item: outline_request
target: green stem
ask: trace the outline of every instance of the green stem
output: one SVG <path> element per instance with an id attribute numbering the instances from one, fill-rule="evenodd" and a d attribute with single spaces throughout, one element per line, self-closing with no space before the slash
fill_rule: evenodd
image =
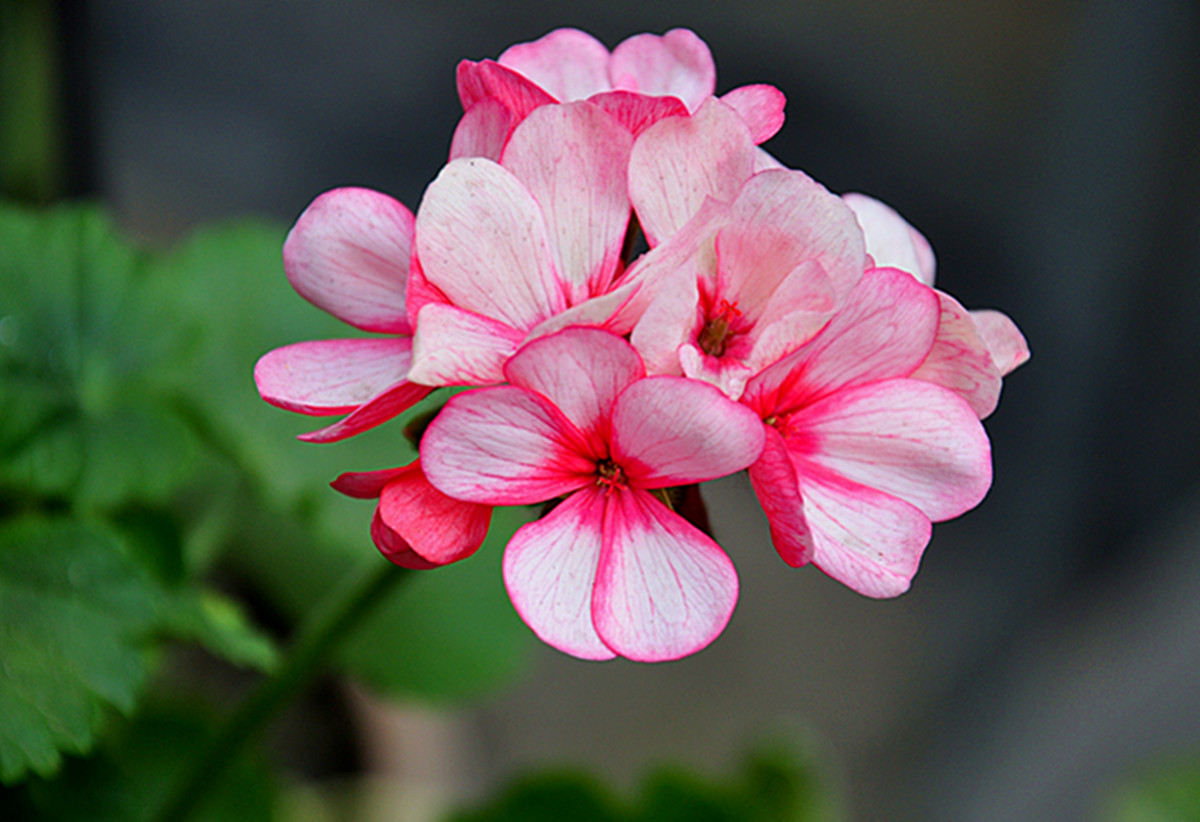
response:
<path id="1" fill-rule="evenodd" d="M 330 653 L 362 620 L 394 585 L 408 573 L 374 556 L 370 561 L 348 573 L 301 626 L 282 665 L 248 696 L 196 758 L 153 818 L 159 822 L 182 822 L 188 818 L 209 790 L 221 777 L 243 746 L 261 731 L 272 717 L 307 685 L 320 670 Z"/>

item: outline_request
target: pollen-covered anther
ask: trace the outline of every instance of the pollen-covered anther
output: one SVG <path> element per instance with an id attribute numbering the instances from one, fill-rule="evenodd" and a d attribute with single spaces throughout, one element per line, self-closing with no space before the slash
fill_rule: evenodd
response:
<path id="1" fill-rule="evenodd" d="M 731 303 L 727 300 L 721 299 L 715 308 L 715 312 L 708 320 L 698 335 L 697 344 L 708 356 L 719 357 L 724 355 L 730 338 L 734 333 L 733 324 L 734 320 L 741 317 L 741 312 L 737 307 L 737 301 Z"/>
<path id="2" fill-rule="evenodd" d="M 612 489 L 625 486 L 627 483 L 622 468 L 610 459 L 606 458 L 601 460 L 597 464 L 597 485 L 605 485 Z"/>

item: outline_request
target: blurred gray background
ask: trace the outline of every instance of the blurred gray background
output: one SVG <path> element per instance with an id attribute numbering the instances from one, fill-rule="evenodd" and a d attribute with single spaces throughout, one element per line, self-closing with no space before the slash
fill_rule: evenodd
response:
<path id="1" fill-rule="evenodd" d="M 938 284 L 969 307 L 1000 307 L 1020 324 L 1033 349 L 1033 360 L 1007 379 L 1001 407 L 987 423 L 995 454 L 995 486 L 980 510 L 938 527 L 912 591 L 897 601 L 865 600 L 810 569 L 790 570 L 775 556 L 744 476 L 706 490 L 714 525 L 743 578 L 740 605 L 725 635 L 699 656 L 667 665 L 587 664 L 543 648 L 528 678 L 482 705 L 400 726 L 401 764 L 384 750 L 377 758 L 460 797 L 476 796 L 520 769 L 560 761 L 587 764 L 627 786 L 650 763 L 673 757 L 706 769 L 724 768 L 757 730 L 787 725 L 806 729 L 839 775 L 853 818 L 900 820 L 1064 820 L 1089 818 L 1107 785 L 1145 761 L 1200 750 L 1200 293 L 1200 12 L 1184 0 L 979 0 L 656 3 L 183 0 L 64 3 L 73 89 L 75 191 L 99 195 L 135 235 L 169 240 L 203 221 L 247 213 L 292 221 L 317 193 L 342 184 L 376 187 L 415 207 L 445 158 L 458 113 L 453 67 L 567 25 L 586 29 L 611 47 L 633 33 L 689 26 L 710 44 L 718 65 L 718 93 L 751 81 L 775 84 L 789 97 L 787 124 L 766 148 L 836 191 L 861 190 L 891 203 L 930 238 L 939 259 Z"/>

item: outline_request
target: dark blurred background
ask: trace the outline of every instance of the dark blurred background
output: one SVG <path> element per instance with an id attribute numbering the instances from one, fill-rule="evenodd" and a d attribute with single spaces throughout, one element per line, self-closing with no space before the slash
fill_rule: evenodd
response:
<path id="1" fill-rule="evenodd" d="M 807 729 L 840 778 L 853 819 L 1054 820 L 1089 818 L 1106 787 L 1143 762 L 1200 751 L 1200 277 L 1200 11 L 1185 0 L 978 0 L 659 3 L 175 0 L 60 3 L 70 130 L 67 191 L 101 199 L 136 237 L 165 242 L 208 220 L 252 213 L 290 222 L 321 190 L 359 184 L 388 192 L 414 209 L 445 158 L 458 114 L 453 71 L 459 59 L 490 57 L 559 26 L 582 27 L 611 47 L 633 33 L 689 26 L 709 43 L 718 65 L 718 93 L 752 81 L 775 84 L 788 96 L 788 122 L 766 148 L 837 192 L 864 191 L 892 204 L 930 239 L 938 256 L 938 284 L 970 308 L 1002 308 L 1024 329 L 1034 357 L 1007 380 L 1000 408 L 987 423 L 995 454 L 995 486 L 980 510 L 938 527 L 912 591 L 897 601 L 867 601 L 810 569 L 790 570 L 774 555 L 745 477 L 724 481 L 706 492 L 716 532 L 742 574 L 741 602 L 728 630 L 707 652 L 672 665 L 585 664 L 544 648 L 527 678 L 480 707 L 413 715 L 394 738 L 370 723 L 376 762 L 456 796 L 478 795 L 520 769 L 555 762 L 587 764 L 626 785 L 648 763 L 668 757 L 720 769 L 756 730 L 787 724 Z"/>

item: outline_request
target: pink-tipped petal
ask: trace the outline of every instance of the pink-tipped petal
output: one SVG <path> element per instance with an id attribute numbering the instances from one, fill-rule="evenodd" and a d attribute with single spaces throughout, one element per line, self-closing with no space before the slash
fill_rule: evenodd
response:
<path id="1" fill-rule="evenodd" d="M 406 379 L 411 361 L 412 341 L 407 338 L 365 338 L 302 342 L 278 348 L 261 357 L 255 366 L 254 377 L 260 396 L 269 403 L 295 412 L 312 415 L 330 415 L 351 412 L 386 389 Z"/>
<path id="2" fill-rule="evenodd" d="M 338 188 L 321 195 L 305 210 L 289 233 L 283 248 L 284 269 L 291 284 L 306 300 L 350 324 L 369 332 L 410 334 L 405 307 L 405 293 L 413 231 L 413 217 L 410 211 L 396 200 L 379 192 L 360 188 Z"/>
<path id="3" fill-rule="evenodd" d="M 680 100 L 674 97 L 649 97 L 635 92 L 618 90 L 599 93 L 589 97 L 588 101 L 601 108 L 623 125 L 635 138 L 659 120 L 672 116 L 686 116 L 688 112 L 687 106 Z"/>
<path id="4" fill-rule="evenodd" d="M 928 241 L 893 209 L 880 201 L 863 194 L 851 192 L 841 196 L 843 200 L 854 212 L 866 238 L 867 250 L 874 260 L 876 266 L 896 268 L 906 271 L 928 286 L 933 286 L 935 275 L 935 259 Z"/>
<path id="5" fill-rule="evenodd" d="M 619 397 L 612 413 L 612 456 L 635 486 L 645 488 L 685 485 L 714 479 L 746 468 L 758 458 L 762 450 L 764 436 L 762 423 L 750 409 L 728 399 L 713 385 L 680 377 L 662 376 L 639 380 L 628 387 Z"/>
<path id="6" fill-rule="evenodd" d="M 703 649 L 719 635 L 731 617 L 738 596 L 738 580 L 733 565 L 718 545 L 645 491 L 625 489 L 608 494 L 603 531 L 603 542 L 592 603 L 592 620 L 604 644 L 624 657 L 639 661 L 663 661 L 677 659 Z"/>
<path id="7" fill-rule="evenodd" d="M 876 598 L 895 597 L 908 590 L 931 534 L 932 524 L 918 509 L 890 495 L 824 472 L 820 468 L 799 463 L 797 467 L 805 506 L 804 512 L 816 543 L 812 562 L 825 573 L 859 593 Z"/>
<path id="8" fill-rule="evenodd" d="M 547 319 L 530 330 L 526 336 L 528 341 L 552 334 L 569 327 L 588 327 L 603 328 L 621 336 L 629 334 L 636 317 L 627 308 L 638 295 L 638 283 L 628 283 L 600 296 L 588 299 Z"/>
<path id="9" fill-rule="evenodd" d="M 508 544 L 503 557 L 503 575 L 510 598 L 519 615 L 542 640 L 564 652 L 583 659 L 598 660 L 609 659 L 616 655 L 600 639 L 593 625 L 591 609 L 593 587 L 601 549 L 601 528 L 605 502 L 604 493 L 594 485 L 574 492 L 543 518 L 520 528 Z"/>
<path id="10" fill-rule="evenodd" d="M 421 443 L 421 463 L 428 480 L 440 491 L 459 500 L 490 505 L 517 505 L 541 502 L 570 492 L 594 481 L 595 460 L 584 437 L 554 405 L 540 395 L 513 385 L 472 390 L 452 397 L 427 428 Z"/>
<path id="11" fill-rule="evenodd" d="M 714 93 L 716 72 L 709 47 L 696 35 L 688 29 L 673 29 L 663 35 L 641 34 L 626 39 L 613 50 L 609 70 L 613 88 L 633 91 L 652 96 L 672 96 L 681 99 L 688 107 L 689 111 L 694 111 Z"/>
<path id="12" fill-rule="evenodd" d="M 908 376 L 924 359 L 933 345 L 939 317 L 939 302 L 933 290 L 918 283 L 910 274 L 894 269 L 872 269 L 866 273 L 843 307 L 813 339 L 751 380 L 743 399 L 765 415 L 797 408 L 843 388 L 889 378 Z"/>
<path id="13" fill-rule="evenodd" d="M 513 117 L 509 109 L 495 98 L 483 98 L 465 112 L 454 132 L 449 155 L 450 160 L 473 157 L 482 157 L 495 161 L 499 160 L 513 124 Z"/>
<path id="14" fill-rule="evenodd" d="M 709 197 L 722 202 L 732 202 L 745 181 L 753 174 L 756 150 L 748 127 L 733 109 L 714 99 L 705 103 L 690 117 L 668 117 L 651 126 L 636 140 L 630 157 L 629 176 L 630 196 L 649 244 L 654 247 L 688 223 Z"/>
<path id="15" fill-rule="evenodd" d="M 986 310 L 970 311 L 979 334 L 991 354 L 993 360 L 1002 375 L 1006 375 L 1030 359 L 1030 350 L 1024 337 L 1014 322 L 1000 311 Z"/>
<path id="16" fill-rule="evenodd" d="M 497 60 L 500 64 L 516 71 L 562 102 L 584 99 L 591 95 L 609 88 L 608 70 L 609 50 L 591 35 L 574 28 L 562 28 L 550 32 L 536 41 L 514 45 L 503 52 Z"/>
<path id="17" fill-rule="evenodd" d="M 986 494 L 992 479 L 990 448 L 985 431 L 970 406 L 954 393 L 918 379 L 886 380 L 839 391 L 790 417 L 785 435 L 791 453 L 840 476 L 898 498 L 918 508 L 933 522 L 953 518 L 976 506 Z"/>
<path id="18" fill-rule="evenodd" d="M 370 531 L 372 539 L 377 547 L 389 561 L 400 567 L 412 570 L 430 570 L 439 566 L 423 558 L 413 550 L 411 546 L 397 533 L 387 526 L 377 508 L 371 522 Z"/>
<path id="19" fill-rule="evenodd" d="M 629 224 L 630 206 L 626 186 L 626 174 L 633 136 L 614 119 L 588 102 L 540 107 L 515 128 L 500 163 L 520 180 L 540 205 L 549 236 L 555 267 L 566 289 L 569 305 L 606 291 L 619 264 L 623 242 Z"/>
<path id="20" fill-rule="evenodd" d="M 548 399 L 582 432 L 590 436 L 607 438 L 607 424 L 610 411 L 618 395 L 634 381 L 646 374 L 641 359 L 629 343 L 610 332 L 593 328 L 570 328 L 529 343 L 508 361 L 504 373 L 511 384 L 537 392 Z"/>
<path id="21" fill-rule="evenodd" d="M 460 307 L 525 330 L 568 306 L 552 259 L 545 223 L 537 200 L 513 174 L 488 159 L 472 158 L 451 161 L 428 187 L 416 217 L 416 245 L 425 279 Z"/>
<path id="22" fill-rule="evenodd" d="M 350 437 L 388 421 L 424 399 L 433 389 L 428 386 L 415 384 L 409 381 L 403 381 L 386 389 L 362 405 L 352 413 L 336 423 L 318 430 L 297 436 L 302 441 L 316 443 L 325 443 L 339 441 Z"/>
<path id="23" fill-rule="evenodd" d="M 367 499 L 378 498 L 381 494 L 384 486 L 394 479 L 414 470 L 417 464 L 415 462 L 408 465 L 394 468 L 363 472 L 346 472 L 342 474 L 331 483 L 331 487 L 343 494 L 356 499 Z"/>
<path id="24" fill-rule="evenodd" d="M 482 99 L 495 98 L 512 113 L 514 120 L 518 122 L 537 107 L 557 102 L 552 96 L 516 71 L 491 60 L 477 62 L 462 60 L 457 67 L 457 85 L 464 112 L 469 110 Z"/>
<path id="25" fill-rule="evenodd" d="M 433 386 L 497 384 L 503 382 L 503 364 L 520 346 L 524 335 L 503 323 L 451 306 L 434 303 L 426 305 L 420 312 L 417 333 L 413 340 L 413 360 L 409 372 L 410 381 Z"/>
<path id="26" fill-rule="evenodd" d="M 444 565 L 466 558 L 478 550 L 487 534 L 491 516 L 491 506 L 459 501 L 440 492 L 427 481 L 418 462 L 414 462 L 408 471 L 395 477 L 383 487 L 377 511 L 384 524 L 407 543 L 418 556 L 435 565 Z"/>
<path id="27" fill-rule="evenodd" d="M 689 269 L 679 269 L 670 273 L 668 278 L 654 285 L 655 297 L 646 308 L 632 331 L 631 342 L 642 357 L 648 373 L 674 375 L 683 373 L 679 355 L 680 347 L 686 343 L 695 324 L 699 302 L 699 292 L 694 274 Z"/>
<path id="28" fill-rule="evenodd" d="M 750 130 L 755 144 L 760 144 L 770 139 L 779 131 L 785 120 L 784 110 L 786 105 L 786 96 L 778 89 L 768 84 L 754 84 L 733 89 L 720 97 L 721 101 L 735 110 L 746 123 Z"/>
<path id="29" fill-rule="evenodd" d="M 738 400 L 743 392 L 747 381 L 755 373 L 746 365 L 733 357 L 714 357 L 707 354 L 695 344 L 688 342 L 679 347 L 678 352 L 679 363 L 685 376 L 691 379 L 703 381 L 716 387 L 727 397 L 732 400 Z"/>
<path id="30" fill-rule="evenodd" d="M 749 469 L 749 477 L 761 506 L 768 519 L 773 544 L 782 559 L 790 566 L 799 567 L 811 561 L 813 556 L 813 538 L 804 515 L 804 506 L 794 468 L 781 435 L 774 427 L 765 426 L 765 445 L 759 458 Z"/>
<path id="31" fill-rule="evenodd" d="M 967 401 L 981 420 L 995 411 L 1001 389 L 1001 375 L 984 343 L 977 332 L 975 323 L 970 314 L 953 298 L 937 291 L 940 305 L 940 319 L 934 344 L 925 360 L 910 376 L 914 379 L 925 380 L 953 391 Z"/>

